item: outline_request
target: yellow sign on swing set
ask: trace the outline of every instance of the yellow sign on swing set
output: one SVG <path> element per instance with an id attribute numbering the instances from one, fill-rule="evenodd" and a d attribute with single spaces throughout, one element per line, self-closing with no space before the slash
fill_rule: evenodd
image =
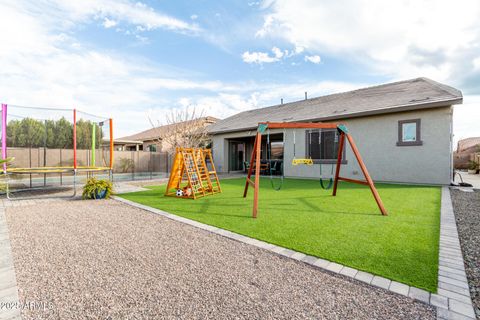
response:
<path id="1" fill-rule="evenodd" d="M 298 158 L 300 159 L 294 158 L 292 161 L 292 165 L 296 166 L 297 165 L 303 164 L 308 165 L 313 165 L 313 160 L 310 158 Z"/>

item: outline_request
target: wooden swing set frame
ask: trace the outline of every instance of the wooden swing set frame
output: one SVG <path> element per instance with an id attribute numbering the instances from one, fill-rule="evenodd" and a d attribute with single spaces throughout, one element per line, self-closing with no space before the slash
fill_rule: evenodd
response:
<path id="1" fill-rule="evenodd" d="M 340 135 L 335 174 L 332 196 L 336 196 L 338 184 L 338 181 L 344 181 L 364 185 L 368 185 L 377 204 L 379 209 L 384 216 L 388 215 L 378 192 L 373 182 L 363 161 L 356 145 L 352 137 L 349 133 L 345 125 L 338 123 L 311 123 L 261 122 L 258 126 L 252 154 L 250 163 L 256 166 L 251 165 L 248 171 L 243 197 L 247 196 L 249 186 L 251 185 L 254 189 L 253 211 L 252 214 L 253 218 L 257 218 L 258 208 L 260 178 L 260 170 L 255 170 L 255 180 L 252 181 L 251 176 L 253 172 L 253 167 L 260 168 L 260 158 L 262 138 L 262 133 L 267 129 L 337 129 Z M 341 163 L 345 141 L 347 140 L 366 180 L 352 179 L 340 176 Z"/>

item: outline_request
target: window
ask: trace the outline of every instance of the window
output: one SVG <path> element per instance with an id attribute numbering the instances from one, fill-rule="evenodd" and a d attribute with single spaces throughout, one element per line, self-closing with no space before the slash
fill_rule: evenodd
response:
<path id="1" fill-rule="evenodd" d="M 283 141 L 272 141 L 270 144 L 270 150 L 271 154 L 270 155 L 270 159 L 275 160 L 279 160 L 283 159 L 284 145 Z"/>
<path id="2" fill-rule="evenodd" d="M 420 119 L 414 119 L 410 120 L 402 120 L 398 121 L 398 137 L 397 146 L 418 146 L 424 144 L 421 140 L 421 123 Z"/>
<path id="3" fill-rule="evenodd" d="M 157 146 L 154 144 L 150 144 L 152 145 L 148 145 L 147 150 L 151 152 L 156 152 L 157 150 Z"/>
<path id="4" fill-rule="evenodd" d="M 320 130 L 310 130 L 306 131 L 306 157 L 314 159 L 314 163 L 336 163 L 338 152 L 339 135 L 337 129 L 324 129 Z M 342 163 L 346 163 L 345 158 L 345 152 L 343 152 L 342 159 Z"/>

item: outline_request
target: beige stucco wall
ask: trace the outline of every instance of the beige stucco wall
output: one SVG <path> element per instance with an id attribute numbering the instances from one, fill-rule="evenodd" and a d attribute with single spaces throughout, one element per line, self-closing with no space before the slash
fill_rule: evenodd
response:
<path id="1" fill-rule="evenodd" d="M 347 126 L 356 143 L 366 165 L 374 181 L 445 185 L 450 183 L 452 168 L 451 170 L 452 140 L 451 132 L 452 118 L 452 107 L 447 107 L 416 111 L 348 119 L 340 121 Z M 293 155 L 293 133 L 291 129 L 286 131 L 284 155 L 285 159 L 285 175 L 291 177 L 319 178 L 319 163 L 312 166 L 291 166 Z M 398 134 L 398 120 L 421 119 L 421 138 L 423 142 L 423 146 L 397 146 Z M 254 131 L 219 135 L 213 137 L 213 152 L 218 172 L 228 172 L 228 138 L 256 135 Z M 342 165 L 341 176 L 358 179 L 364 178 L 349 146 L 347 144 L 346 153 L 347 164 Z M 296 150 L 297 158 L 305 156 L 305 130 L 296 129 Z M 323 164 L 322 169 L 325 175 L 330 175 L 331 164 Z M 271 132 L 283 132 L 282 129 Z"/>

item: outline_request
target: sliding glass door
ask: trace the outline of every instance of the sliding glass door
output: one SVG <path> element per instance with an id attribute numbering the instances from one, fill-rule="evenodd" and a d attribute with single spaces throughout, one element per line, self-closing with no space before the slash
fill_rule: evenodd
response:
<path id="1" fill-rule="evenodd" d="M 244 169 L 245 153 L 245 144 L 244 142 L 236 141 L 230 141 L 229 144 L 229 171 L 243 171 Z"/>

